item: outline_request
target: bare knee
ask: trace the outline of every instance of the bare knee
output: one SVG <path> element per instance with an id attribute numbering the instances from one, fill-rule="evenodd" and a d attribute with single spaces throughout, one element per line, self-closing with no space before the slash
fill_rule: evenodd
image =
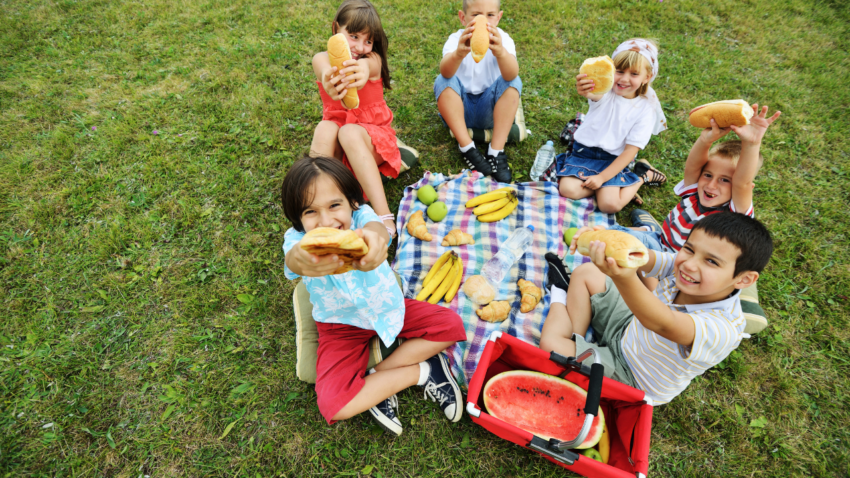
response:
<path id="1" fill-rule="evenodd" d="M 621 210 L 623 205 L 621 205 L 619 201 L 613 200 L 609 198 L 600 198 L 598 194 L 596 197 L 597 202 L 597 206 L 600 211 L 607 214 L 615 214 Z"/>
<path id="2" fill-rule="evenodd" d="M 343 125 L 339 130 L 338 137 L 340 144 L 344 147 L 351 145 L 358 141 L 363 142 L 362 132 L 363 128 L 354 124 Z"/>
<path id="3" fill-rule="evenodd" d="M 550 339 L 550 335 L 541 335 L 540 341 L 539 348 L 546 352 L 552 352 L 555 348 L 555 341 Z"/>
<path id="4" fill-rule="evenodd" d="M 513 87 L 508 87 L 502 94 L 497 102 L 498 103 L 504 99 L 516 101 L 519 99 L 519 91 Z"/>
<path id="5" fill-rule="evenodd" d="M 583 189 L 580 182 L 574 181 L 570 181 L 570 177 L 564 177 L 559 180 L 559 194 L 563 197 L 571 199 L 581 199 L 587 196 L 581 194 Z"/>
<path id="6" fill-rule="evenodd" d="M 343 410 L 342 410 L 332 417 L 332 420 L 337 421 L 346 420 L 354 416 L 349 413 L 347 413 Z"/>

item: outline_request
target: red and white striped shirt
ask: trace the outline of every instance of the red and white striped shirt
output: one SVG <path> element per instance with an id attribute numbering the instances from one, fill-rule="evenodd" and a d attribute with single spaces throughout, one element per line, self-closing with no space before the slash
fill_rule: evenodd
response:
<path id="1" fill-rule="evenodd" d="M 726 211 L 739 212 L 735 206 L 732 200 L 720 206 L 712 208 L 705 207 L 700 204 L 697 192 L 697 183 L 685 187 L 684 180 L 678 183 L 674 189 L 675 193 L 682 197 L 681 201 L 670 213 L 663 224 L 662 243 L 673 251 L 679 251 L 683 246 L 696 222 L 708 215 Z M 752 204 L 744 214 L 750 217 L 754 217 L 754 208 Z"/>

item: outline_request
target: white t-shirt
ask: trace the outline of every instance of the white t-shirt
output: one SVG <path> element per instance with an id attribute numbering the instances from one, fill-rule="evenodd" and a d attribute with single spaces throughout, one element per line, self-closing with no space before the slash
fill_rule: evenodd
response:
<path id="1" fill-rule="evenodd" d="M 626 145 L 634 145 L 640 149 L 644 149 L 651 137 L 655 119 L 655 112 L 650 101 L 639 95 L 632 99 L 627 99 L 617 95 L 612 90 L 607 93 L 597 102 L 590 100 L 588 113 L 577 130 L 574 137 L 577 142 L 589 147 L 598 147 L 615 156 L 619 156 L 624 150 Z"/>
<path id="2" fill-rule="evenodd" d="M 489 49 L 479 64 L 473 60 L 471 52 L 463 59 L 455 75 L 460 81 L 466 93 L 473 94 L 480 94 L 490 86 L 501 74 L 497 59 Z M 442 55 L 444 58 L 447 54 L 456 52 L 463 29 L 451 34 L 444 46 Z M 502 44 L 506 51 L 516 57 L 515 43 L 507 33 L 497 27 L 502 39 Z"/>

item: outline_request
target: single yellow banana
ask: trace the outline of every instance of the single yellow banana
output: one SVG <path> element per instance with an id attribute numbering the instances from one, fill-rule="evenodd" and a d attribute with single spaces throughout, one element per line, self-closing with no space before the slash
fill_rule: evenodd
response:
<path id="1" fill-rule="evenodd" d="M 516 191 L 512 188 L 508 187 L 504 187 L 487 193 L 482 194 L 471 199 L 466 203 L 465 207 L 468 208 L 474 207 L 485 203 L 500 199 L 508 194 L 512 191 Z"/>
<path id="2" fill-rule="evenodd" d="M 427 301 L 432 304 L 437 304 L 443 297 L 455 281 L 455 276 L 457 276 L 459 271 L 459 258 L 452 257 L 452 267 L 450 271 L 443 280 L 432 296 Z"/>
<path id="3" fill-rule="evenodd" d="M 605 424 L 602 435 L 598 444 L 598 450 L 602 458 L 602 463 L 607 464 L 609 460 L 610 454 L 610 437 L 608 433 L 608 425 L 606 422 Z"/>
<path id="4" fill-rule="evenodd" d="M 445 302 L 450 303 L 456 294 L 458 290 L 463 276 L 464 270 L 462 259 L 458 257 L 457 261 L 459 265 L 459 271 L 455 278 L 454 282 L 451 286 L 446 293 L 444 298 Z"/>
<path id="5" fill-rule="evenodd" d="M 431 268 L 423 281 L 423 287 L 428 285 L 428 284 L 433 277 L 440 269 L 443 264 L 448 260 L 451 255 L 452 251 L 450 250 L 445 252 Z"/>
<path id="6" fill-rule="evenodd" d="M 477 216 L 477 219 L 481 222 L 494 222 L 505 218 L 516 208 L 518 204 L 518 200 L 514 199 L 502 208 L 494 212 L 484 215 Z"/>
<path id="7" fill-rule="evenodd" d="M 423 301 L 437 288 L 448 273 L 453 265 L 454 261 L 447 261 L 442 265 L 440 269 L 432 279 L 427 286 L 423 287 L 422 291 L 417 295 L 416 300 Z M 453 251 L 451 257 L 457 256 Z"/>
<path id="8" fill-rule="evenodd" d="M 486 214 L 497 211 L 503 207 L 513 199 L 510 194 L 503 198 L 477 206 L 473 211 L 476 216 Z"/>

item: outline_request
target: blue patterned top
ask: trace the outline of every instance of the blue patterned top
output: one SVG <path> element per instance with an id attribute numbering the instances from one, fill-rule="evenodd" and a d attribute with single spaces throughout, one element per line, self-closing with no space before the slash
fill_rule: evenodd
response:
<path id="1" fill-rule="evenodd" d="M 390 346 L 403 327 L 405 311 L 404 297 L 393 272 L 386 261 L 376 269 L 366 272 L 355 270 L 340 274 L 317 277 L 302 277 L 310 296 L 310 300 L 313 306 L 313 319 L 318 322 L 349 325 L 368 330 L 375 330 L 385 345 Z M 363 205 L 353 213 L 351 229 L 361 228 L 372 221 L 383 224 L 371 207 Z M 283 249 L 285 254 L 302 239 L 305 233 L 290 228 L 286 231 Z M 292 280 L 301 277 L 285 266 L 285 278 Z"/>

